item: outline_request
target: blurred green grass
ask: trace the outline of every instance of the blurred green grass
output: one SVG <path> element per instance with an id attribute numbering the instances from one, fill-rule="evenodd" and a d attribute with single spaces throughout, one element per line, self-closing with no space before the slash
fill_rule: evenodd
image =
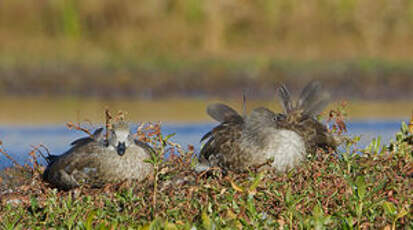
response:
<path id="1" fill-rule="evenodd" d="M 250 1 L 234 0 L 225 2 L 214 0 L 207 1 L 203 0 L 104 0 L 100 1 L 92 0 L 47 0 L 39 2 L 33 0 L 22 2 L 11 0 L 3 0 L 0 6 L 2 40 L 9 43 L 1 43 L 11 49 L 16 48 L 22 51 L 22 47 L 13 47 L 14 43 L 38 49 L 49 49 L 52 54 L 55 48 L 72 50 L 72 44 L 79 45 L 75 51 L 91 51 L 95 49 L 115 54 L 119 52 L 134 53 L 142 55 L 168 56 L 172 54 L 194 56 L 210 55 L 235 56 L 242 54 L 261 54 L 269 56 L 309 58 L 335 57 L 374 56 L 402 58 L 411 58 L 412 43 L 413 3 L 407 0 L 394 1 L 390 0 L 346 0 L 322 1 L 318 0 L 298 1 L 282 0 L 278 1 L 266 0 Z M 90 52 L 80 52 L 84 55 Z"/>
<path id="2" fill-rule="evenodd" d="M 231 96 L 238 95 L 242 88 L 251 88 L 258 92 L 257 97 L 268 97 L 271 92 L 270 82 L 285 81 L 297 88 L 302 86 L 308 79 L 321 78 L 335 91 L 358 98 L 411 98 L 413 94 L 408 86 L 413 84 L 413 30 L 413 2 L 406 0 L 335 0 L 281 1 L 263 0 L 251 1 L 233 0 L 224 2 L 215 0 L 100 0 L 64 0 L 24 1 L 5 0 L 0 3 L 0 94 L 25 95 L 39 94 L 48 95 L 74 95 L 108 97 L 151 97 L 207 95 Z"/>

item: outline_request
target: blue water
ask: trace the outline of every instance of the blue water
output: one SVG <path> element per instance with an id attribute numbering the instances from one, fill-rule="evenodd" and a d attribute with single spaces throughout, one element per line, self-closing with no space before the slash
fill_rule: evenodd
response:
<path id="1" fill-rule="evenodd" d="M 0 140 L 3 141 L 3 148 L 16 160 L 20 163 L 27 163 L 28 153 L 32 150 L 32 146 L 36 146 L 40 144 L 46 145 L 52 154 L 61 154 L 69 148 L 69 144 L 74 140 L 80 137 L 85 136 L 83 132 L 70 130 L 63 125 L 60 126 L 0 126 Z M 381 136 L 384 143 L 388 143 L 393 136 L 400 129 L 401 120 L 385 121 L 370 120 L 368 121 L 354 121 L 347 123 L 350 136 L 361 135 L 361 139 L 360 146 L 367 145 L 374 137 Z M 163 133 L 168 134 L 173 133 L 177 134 L 171 139 L 175 142 L 181 144 L 184 148 L 189 144 L 194 145 L 195 149 L 199 151 L 200 145 L 199 140 L 203 135 L 216 125 L 212 123 L 202 123 L 198 124 L 164 124 L 162 128 Z M 4 156 L 0 154 L 0 168 L 10 166 L 11 162 Z"/>

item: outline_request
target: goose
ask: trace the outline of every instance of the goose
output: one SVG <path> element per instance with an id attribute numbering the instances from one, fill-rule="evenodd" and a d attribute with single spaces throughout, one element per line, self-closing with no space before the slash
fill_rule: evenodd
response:
<path id="1" fill-rule="evenodd" d="M 307 153 L 314 151 L 318 148 L 327 149 L 338 147 L 335 139 L 328 131 L 327 127 L 318 121 L 316 117 L 325 107 L 328 103 L 329 96 L 321 87 L 320 82 L 311 82 L 303 89 L 299 98 L 296 102 L 291 99 L 291 95 L 285 85 L 281 85 L 278 89 L 278 96 L 284 109 L 283 113 L 276 113 L 265 107 L 256 108 L 248 115 L 242 116 L 227 104 L 212 104 L 207 107 L 207 114 L 220 123 L 201 138 L 201 142 L 206 141 L 200 152 L 200 158 L 199 171 L 212 166 L 217 166 L 227 170 L 241 171 L 251 166 L 264 164 L 272 159 L 271 167 L 281 172 L 296 167 L 306 158 Z"/>
<path id="2" fill-rule="evenodd" d="M 80 138 L 71 143 L 71 148 L 60 156 L 52 155 L 48 156 L 48 164 L 43 175 L 43 179 L 58 189 L 67 190 L 81 186 L 83 184 L 87 184 L 93 187 L 100 187 L 109 182 L 117 182 L 125 180 L 135 180 L 140 181 L 146 178 L 153 170 L 153 166 L 145 161 L 150 159 L 153 149 L 148 145 L 133 138 L 133 137 L 126 122 L 120 121 L 113 125 L 113 128 L 109 132 L 109 136 L 106 141 L 103 134 L 103 128 L 97 129 L 91 137 Z"/>

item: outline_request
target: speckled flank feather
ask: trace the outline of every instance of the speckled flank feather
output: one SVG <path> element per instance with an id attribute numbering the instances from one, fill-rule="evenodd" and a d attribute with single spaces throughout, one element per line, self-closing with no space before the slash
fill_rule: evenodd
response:
<path id="1" fill-rule="evenodd" d="M 204 159 L 208 160 L 209 164 L 213 166 L 219 166 L 225 168 L 232 168 L 237 167 L 246 163 L 242 158 L 246 154 L 242 154 L 243 151 L 238 144 L 242 134 L 242 130 L 243 122 L 235 121 L 228 121 L 222 123 L 213 129 L 210 133 L 208 140 L 201 150 L 200 154 Z"/>
<path id="2" fill-rule="evenodd" d="M 142 180 L 152 172 L 152 165 L 143 161 L 150 158 L 149 146 L 139 143 L 128 147 L 124 155 L 120 156 L 116 151 L 108 147 L 107 144 L 95 139 L 91 139 L 88 141 L 80 141 L 65 153 L 57 157 L 53 162 L 49 163 L 44 173 L 43 178 L 57 188 L 66 190 L 71 189 L 85 183 L 95 187 L 99 187 L 108 182 L 120 181 L 130 179 Z"/>

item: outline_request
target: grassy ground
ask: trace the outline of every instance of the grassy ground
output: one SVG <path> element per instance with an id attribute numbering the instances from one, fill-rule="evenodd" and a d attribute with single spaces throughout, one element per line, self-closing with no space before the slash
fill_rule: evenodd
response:
<path id="1" fill-rule="evenodd" d="M 167 137 L 162 136 L 157 125 L 147 126 L 146 131 L 138 133 L 139 137 L 151 144 L 157 151 L 151 162 L 155 168 L 154 174 L 142 183 L 126 182 L 108 185 L 100 190 L 84 187 L 67 192 L 54 190 L 40 180 L 43 167 L 36 163 L 36 153 L 32 152 L 34 167 L 17 166 L 3 173 L 1 190 L 0 225 L 5 229 L 36 229 L 53 228 L 76 229 L 195 229 L 289 229 L 411 229 L 413 225 L 411 207 L 412 201 L 412 186 L 413 128 L 404 124 L 393 140 L 390 146 L 380 149 L 380 143 L 374 141 L 365 149 L 356 148 L 357 138 L 348 141 L 345 145 L 344 151 L 337 154 L 321 152 L 309 154 L 305 163 L 297 169 L 292 169 L 285 173 L 266 172 L 253 167 L 244 173 L 222 175 L 219 170 L 213 170 L 208 174 L 197 174 L 191 169 L 194 162 L 191 151 L 184 153 L 179 145 L 169 142 Z M 165 161 L 161 160 L 165 153 L 180 152 L 180 157 L 174 156 Z M 335 122 L 341 123 L 340 115 Z"/>
<path id="2" fill-rule="evenodd" d="M 237 100 L 232 99 L 212 98 L 201 98 L 197 99 L 177 98 L 150 100 L 143 100 L 123 99 L 113 100 L 67 97 L 57 97 L 53 98 L 45 97 L 0 97 L 0 108 L 7 108 L 0 113 L 0 124 L 28 125 L 65 123 L 67 121 L 84 121 L 87 117 L 89 121 L 102 123 L 101 113 L 96 112 L 103 110 L 106 106 L 112 110 L 122 110 L 128 112 L 128 117 L 133 121 L 143 121 L 184 122 L 204 122 L 211 121 L 205 111 L 208 104 L 219 102 L 226 103 L 241 112 L 241 98 Z M 413 101 L 352 101 L 348 105 L 348 117 L 352 119 L 406 119 L 413 110 Z M 270 100 L 249 100 L 247 103 L 248 110 L 261 106 L 265 106 L 273 109 L 276 111 L 281 111 L 277 100 L 274 99 Z M 336 106 L 338 102 L 332 104 L 330 107 Z"/>

